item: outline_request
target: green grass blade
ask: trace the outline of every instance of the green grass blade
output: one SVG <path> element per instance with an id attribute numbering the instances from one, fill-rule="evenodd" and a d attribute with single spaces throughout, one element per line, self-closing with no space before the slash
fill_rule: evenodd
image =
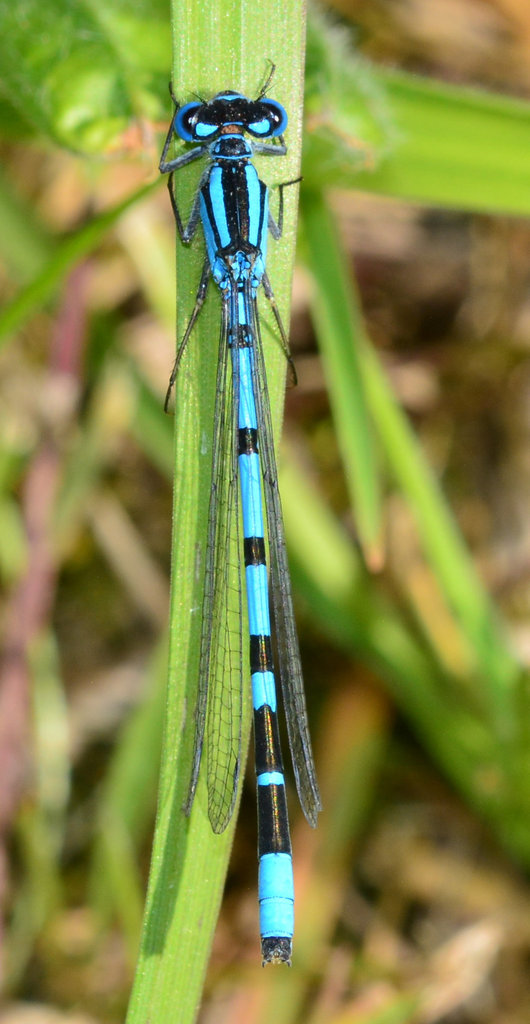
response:
<path id="1" fill-rule="evenodd" d="M 280 478 L 285 525 L 293 577 L 304 596 L 318 625 L 336 643 L 348 653 L 365 658 L 372 667 L 385 678 L 393 695 L 411 716 L 421 733 L 436 745 L 438 736 L 450 734 L 451 712 L 439 687 L 440 669 L 420 646 L 401 621 L 397 612 L 382 596 L 364 567 L 356 546 L 337 522 L 301 466 L 294 449 L 283 442 Z M 305 509 L 303 518 L 298 514 L 301 507 Z"/>
<path id="2" fill-rule="evenodd" d="M 98 805 L 98 825 L 94 847 L 91 875 L 91 890 L 92 902 L 98 909 L 101 919 L 108 920 L 116 916 L 120 919 L 132 964 L 137 956 L 143 901 L 138 868 L 138 848 L 144 840 L 151 822 L 155 798 L 164 707 L 165 683 L 167 672 L 167 636 L 163 634 L 155 652 L 148 674 L 146 696 L 122 732 L 105 779 Z"/>
<path id="3" fill-rule="evenodd" d="M 22 326 L 35 310 L 54 295 L 70 269 L 80 260 L 94 250 L 109 230 L 125 211 L 151 192 L 157 183 L 152 183 L 133 192 L 124 200 L 94 218 L 81 229 L 58 244 L 42 270 L 19 293 L 4 309 L 0 315 L 0 344 L 5 342 L 12 333 Z"/>
<path id="4" fill-rule="evenodd" d="M 341 343 L 345 348 L 355 343 L 358 353 L 366 399 L 393 477 L 405 495 L 416 518 L 427 558 L 435 573 L 448 605 L 457 617 L 466 640 L 471 662 L 483 678 L 484 700 L 496 729 L 506 742 L 513 740 L 515 727 L 513 699 L 519 668 L 507 645 L 486 593 L 477 576 L 474 566 L 439 488 L 420 450 L 412 431 L 394 398 L 374 352 L 367 340 L 353 282 L 347 281 L 337 233 L 326 233 L 326 258 L 322 258 L 319 231 L 307 234 L 309 261 L 312 275 L 317 285 L 319 304 L 330 309 L 327 315 L 330 320 L 345 291 L 348 291 L 354 329 L 353 336 L 350 324 L 342 325 L 346 332 Z M 310 195 L 304 203 L 304 211 L 319 202 L 316 195 Z M 330 381 L 331 393 L 343 386 L 343 379 Z M 325 269 L 333 265 L 337 277 L 343 277 L 335 283 Z M 322 346 L 329 347 L 328 333 L 322 333 Z M 330 371 L 341 373 L 341 366 L 330 363 Z M 353 446 L 355 438 L 349 437 L 349 447 Z M 357 393 L 352 390 L 352 403 Z M 339 251 L 331 252 L 333 244 Z M 322 322 L 317 318 L 317 330 Z M 317 209 L 322 214 L 322 204 Z"/>
<path id="5" fill-rule="evenodd" d="M 219 298 L 212 288 L 189 346 L 175 392 L 176 470 L 168 706 L 157 824 L 139 965 L 128 1015 L 129 1024 L 151 1019 L 160 1024 L 174 1020 L 176 1006 L 181 1024 L 194 1019 L 205 972 L 230 849 L 235 819 L 222 836 L 213 835 L 205 810 L 205 792 L 200 781 L 189 821 L 183 816 L 182 807 L 189 781 L 200 628 L 201 574 L 204 558 L 210 468 L 209 433 L 197 445 L 197 424 L 209 432 L 212 415 L 219 330 Z M 288 131 L 289 157 L 277 167 L 264 159 L 258 165 L 269 184 L 297 177 L 300 137 L 304 28 L 302 7 L 293 0 L 255 5 L 229 0 L 210 4 L 207 11 L 179 1 L 173 5 L 174 45 L 173 89 L 184 103 L 197 93 L 207 97 L 228 86 L 256 96 L 273 60 L 277 64 L 273 95 L 286 106 L 291 119 Z M 270 245 L 269 273 L 281 311 L 286 321 L 295 235 L 295 189 L 287 190 L 287 233 L 278 246 Z M 192 309 L 204 257 L 203 245 L 198 241 L 186 251 L 177 244 L 178 305 L 177 336 L 181 337 Z M 285 375 L 285 359 L 276 340 L 267 328 L 271 323 L 270 312 L 265 310 L 264 336 L 274 423 L 278 427 Z M 202 168 L 189 167 L 179 175 L 179 198 L 187 211 Z M 256 957 L 259 963 L 259 942 L 256 934 Z"/>
<path id="6" fill-rule="evenodd" d="M 17 889 L 10 916 L 10 941 L 6 948 L 5 976 L 9 986 L 14 986 L 24 974 L 35 948 L 35 943 L 63 898 L 60 861 L 70 789 L 69 727 L 59 654 L 55 636 L 48 630 L 44 630 L 34 639 L 31 649 L 32 705 L 34 738 L 34 798 L 24 803 L 17 821 L 17 830 L 23 868 L 21 888 Z"/>
<path id="7" fill-rule="evenodd" d="M 7 176 L 0 169 L 0 220 L 2 227 L 0 242 L 0 253 L 4 264 L 11 272 L 16 281 L 25 282 L 35 276 L 41 271 L 50 255 L 52 243 L 45 230 L 39 222 L 34 209 L 22 200 L 13 188 Z"/>
<path id="8" fill-rule="evenodd" d="M 138 446 L 168 480 L 172 479 L 174 466 L 173 439 L 173 425 L 170 418 L 164 413 L 160 397 L 155 395 L 151 392 L 133 364 L 130 369 L 137 390 L 134 416 L 131 420 L 130 428 Z"/>
<path id="9" fill-rule="evenodd" d="M 520 668 L 511 652 L 489 598 L 477 575 L 474 565 L 432 472 L 426 462 L 411 428 L 395 400 L 375 353 L 368 345 L 363 345 L 363 370 L 368 401 L 394 477 L 408 500 L 417 522 L 427 557 L 437 577 L 448 604 L 453 610 L 467 639 L 469 648 L 473 652 L 484 689 L 484 699 L 498 734 L 508 742 L 513 741 L 515 724 L 514 688 L 520 673 Z"/>
<path id="10" fill-rule="evenodd" d="M 530 214 L 530 191 L 528 187 L 528 141 L 530 130 L 530 104 L 518 99 L 436 81 L 398 71 L 378 68 L 354 52 L 349 32 L 331 25 L 324 17 L 312 15 L 308 37 L 308 68 L 303 170 L 305 181 L 315 187 L 355 187 L 401 198 L 463 209 L 523 215 Z"/>
<path id="11" fill-rule="evenodd" d="M 526 865 L 530 862 L 529 800 L 527 778 L 528 747 L 518 743 L 501 745 L 495 722 L 468 709 L 462 685 L 457 686 L 434 654 L 420 643 L 394 606 L 382 596 L 377 585 L 364 569 L 355 546 L 323 502 L 293 450 L 284 443 L 280 482 L 292 577 L 319 627 L 348 653 L 364 660 L 383 679 L 390 693 L 408 717 L 425 746 L 469 802 L 493 827 L 504 844 Z M 506 699 L 509 708 L 516 700 Z"/>
<path id="12" fill-rule="evenodd" d="M 528 140 L 530 129 L 530 104 L 518 99 L 427 80 L 395 71 L 379 71 L 378 78 L 385 91 L 399 140 L 390 159 L 381 163 L 363 182 L 370 190 L 421 201 L 446 205 L 455 208 L 529 216 L 530 212 L 530 195 L 528 187 Z"/>
<path id="13" fill-rule="evenodd" d="M 317 272 L 313 276 L 314 286 L 311 291 L 311 303 L 327 378 L 334 421 L 359 538 L 367 562 L 375 567 L 381 564 L 382 554 L 380 490 L 373 434 L 373 425 L 367 409 L 357 344 L 358 328 L 344 261 L 337 239 L 335 225 L 321 194 L 313 190 L 302 190 L 303 229 L 312 268 L 318 260 Z"/>

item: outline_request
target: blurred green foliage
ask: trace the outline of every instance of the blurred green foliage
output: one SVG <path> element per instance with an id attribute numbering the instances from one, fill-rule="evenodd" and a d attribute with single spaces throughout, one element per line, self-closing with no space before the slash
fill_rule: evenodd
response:
<path id="1" fill-rule="evenodd" d="M 164 586 L 168 577 L 159 534 L 169 534 L 169 484 L 172 474 L 172 423 L 161 410 L 166 371 L 146 353 L 149 335 L 138 330 L 138 345 L 124 342 L 123 322 L 135 334 L 146 309 L 160 334 L 171 329 L 173 298 L 171 225 L 161 224 L 155 186 L 143 180 L 154 168 L 153 123 L 168 119 L 169 12 L 165 3 L 0 3 L 0 115 L 7 168 L 0 179 L 5 304 L 0 319 L 6 400 L 0 413 L 0 559 L 7 633 L 30 683 L 34 778 L 14 820 L 19 867 L 9 900 L 7 979 L 13 993 L 44 938 L 60 960 L 54 928 L 80 884 L 89 916 L 87 958 L 95 955 L 99 928 L 106 937 L 117 921 L 132 968 L 138 945 L 147 839 L 153 818 L 163 721 L 167 650 Z M 465 210 L 526 215 L 530 212 L 527 165 L 530 104 L 376 67 L 354 52 L 349 35 L 313 11 L 308 30 L 300 253 L 311 280 L 311 313 L 322 357 L 356 537 L 332 511 L 295 445 L 285 450 L 282 479 L 284 511 L 297 596 L 312 627 L 349 657 L 361 658 L 380 678 L 433 760 L 522 866 L 530 866 L 529 693 L 527 684 L 435 478 L 392 392 L 364 327 L 355 286 L 326 195 L 329 188 L 357 189 Z M 386 711 L 371 704 L 357 710 L 362 728 L 337 752 L 339 770 L 326 783 L 327 818 L 314 841 L 312 884 L 300 899 L 297 961 L 289 980 L 273 978 L 260 1013 L 275 1023 L 299 1019 L 309 989 L 323 972 L 338 919 L 351 851 L 377 784 L 388 728 Z M 117 716 L 112 747 L 89 793 L 72 800 L 72 764 L 82 777 L 68 726 L 65 678 L 73 691 L 100 669 L 101 648 L 119 658 L 128 613 L 140 638 L 134 660 L 144 681 Z M 388 492 L 398 495 L 413 518 L 432 590 L 450 625 L 450 646 L 417 612 L 405 578 L 392 594 L 369 569 L 382 565 Z M 176 973 L 183 988 L 197 992 L 211 940 L 206 928 L 195 961 L 196 933 L 173 935 L 163 954 L 174 962 L 191 951 L 191 967 Z M 160 496 L 158 528 L 142 533 L 142 502 L 128 492 L 127 461 Z M 106 567 L 85 607 L 79 591 L 68 600 L 69 579 L 85 567 L 96 550 Z M 79 222 L 49 218 L 41 203 L 56 172 Z M 409 1021 L 416 1000 L 413 989 L 367 1020 Z M 198 843 L 213 843 L 207 857 L 219 866 L 203 899 L 219 899 L 229 846 L 220 853 L 206 831 Z M 190 628 L 189 605 L 176 594 L 172 627 L 181 642 Z M 176 555 L 193 567 L 199 534 L 177 533 Z M 108 297 L 94 301 L 82 267 L 100 281 L 113 277 Z M 106 1005 L 109 1019 L 123 1012 L 127 980 Z M 179 303 L 184 315 L 192 308 L 193 291 L 179 275 Z M 175 911 L 164 889 L 154 895 L 162 922 Z M 287 263 L 273 278 L 275 288 L 288 292 L 291 270 Z M 166 741 L 164 772 L 174 773 L 176 753 Z M 212 90 L 222 85 L 220 63 L 212 61 Z M 85 883 L 75 880 L 79 852 L 85 860 Z M 283 368 L 279 359 L 273 380 L 281 393 Z M 80 728 L 79 751 L 88 747 L 87 725 Z M 189 893 L 182 889 L 180 914 L 188 915 Z M 179 805 L 171 809 L 186 846 Z M 169 858 L 177 889 L 180 860 Z M 124 609 L 113 605 L 120 587 L 126 596 Z M 256 57 L 250 57 L 247 77 L 256 76 Z M 120 263 L 115 280 L 110 272 L 118 249 Z M 200 267 L 202 252 L 197 245 L 191 262 Z M 195 501 L 192 486 L 179 501 Z M 110 742 L 99 721 L 95 734 Z M 34 521 L 35 494 L 42 518 Z"/>

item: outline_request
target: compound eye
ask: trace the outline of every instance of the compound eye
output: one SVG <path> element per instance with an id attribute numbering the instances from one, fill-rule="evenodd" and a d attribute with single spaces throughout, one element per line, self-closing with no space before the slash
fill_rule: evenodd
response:
<path id="1" fill-rule="evenodd" d="M 196 130 L 197 126 L 196 121 L 196 115 L 202 104 L 197 102 L 191 102 L 178 109 L 174 118 L 174 127 L 175 131 L 184 141 L 191 142 L 197 140 L 197 135 Z"/>
<path id="2" fill-rule="evenodd" d="M 281 135 L 286 129 L 288 120 L 286 111 L 280 103 L 274 100 L 269 99 L 265 99 L 260 102 L 260 106 L 263 108 L 264 116 L 268 121 L 268 127 L 267 136 L 275 137 Z"/>

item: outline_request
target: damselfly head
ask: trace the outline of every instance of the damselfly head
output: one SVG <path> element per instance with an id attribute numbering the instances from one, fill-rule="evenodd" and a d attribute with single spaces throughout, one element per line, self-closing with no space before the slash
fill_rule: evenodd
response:
<path id="1" fill-rule="evenodd" d="M 241 134 L 247 132 L 256 138 L 263 139 L 279 136 L 284 132 L 287 124 L 287 115 L 281 104 L 274 100 L 267 98 L 252 101 L 240 94 L 230 90 L 225 90 L 206 103 L 192 102 L 185 105 L 178 110 L 174 119 L 174 129 L 181 138 L 189 142 L 203 141 L 214 138 L 218 134 L 227 133 L 227 129 L 233 129 L 233 134 Z"/>

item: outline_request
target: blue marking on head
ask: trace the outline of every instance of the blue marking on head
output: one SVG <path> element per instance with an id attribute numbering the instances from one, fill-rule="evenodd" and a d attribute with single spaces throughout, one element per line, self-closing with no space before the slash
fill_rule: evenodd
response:
<path id="1" fill-rule="evenodd" d="M 270 122 L 268 118 L 262 118 L 260 121 L 256 122 L 249 123 L 248 126 L 249 131 L 256 135 L 267 135 L 270 130 Z"/>
<path id="2" fill-rule="evenodd" d="M 208 138 L 219 130 L 219 125 L 214 123 L 210 123 L 201 121 L 198 121 L 195 126 L 195 138 Z"/>

